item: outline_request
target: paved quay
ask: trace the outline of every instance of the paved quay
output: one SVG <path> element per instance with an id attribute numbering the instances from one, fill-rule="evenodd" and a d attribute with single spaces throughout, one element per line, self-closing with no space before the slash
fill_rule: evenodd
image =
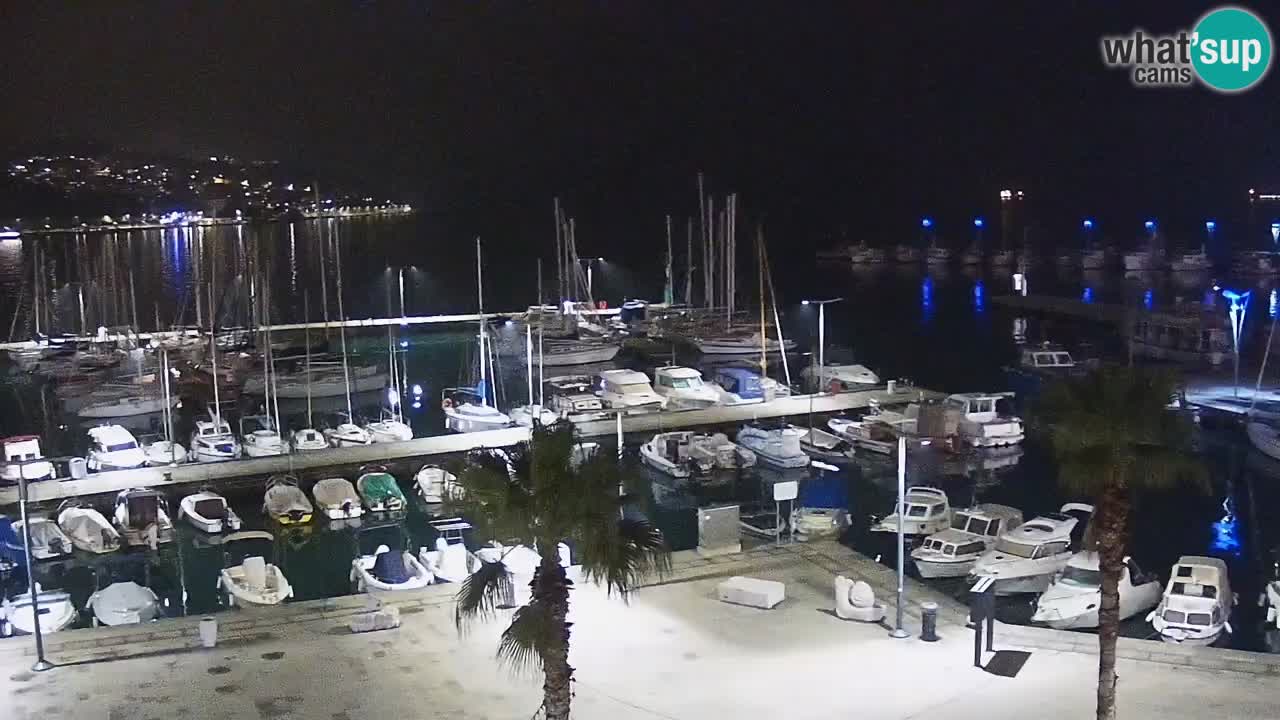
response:
<path id="1" fill-rule="evenodd" d="M 589 585 L 574 590 L 572 662 L 576 668 L 574 717 L 625 720 L 717 717 L 1003 719 L 1091 717 L 1096 669 L 1092 636 L 1048 631 L 997 630 L 997 649 L 1026 649 L 1032 654 L 1016 678 L 1000 677 L 971 667 L 971 632 L 961 626 L 964 611 L 952 600 L 942 606 L 939 643 L 890 639 L 884 627 L 843 622 L 830 612 L 832 570 L 862 576 L 877 586 L 892 573 L 834 543 L 813 543 L 706 559 L 680 552 L 670 577 L 635 594 L 629 606 Z M 352 636 L 344 626 L 367 601 L 359 596 L 223 614 L 219 647 L 209 650 L 195 648 L 195 618 L 126 629 L 70 631 L 51 636 L 49 657 L 63 665 L 43 674 L 30 673 L 30 637 L 0 641 L 0 694 L 7 719 L 48 718 L 271 720 L 283 718 L 531 718 L 540 703 L 540 678 L 516 675 L 493 660 L 502 621 L 480 624 L 461 637 L 452 624 L 452 586 L 438 586 L 393 600 L 403 613 L 401 629 Z M 1124 718 L 1274 718 L 1280 695 L 1275 677 L 1179 662 L 1176 653 L 1163 661 L 1120 659 L 1120 715 Z M 786 582 L 788 599 L 772 612 L 723 604 L 713 598 L 716 582 L 736 573 Z M 1079 637 L 1079 647 L 1049 647 Z M 912 582 L 912 603 L 926 598 Z M 1266 668 L 1268 656 L 1231 653 L 1256 659 Z M 1216 659 L 1219 651 L 1200 650 L 1193 654 Z M 907 628 L 918 632 L 918 616 L 913 612 Z M 1168 647 L 1147 641 L 1148 652 Z"/>

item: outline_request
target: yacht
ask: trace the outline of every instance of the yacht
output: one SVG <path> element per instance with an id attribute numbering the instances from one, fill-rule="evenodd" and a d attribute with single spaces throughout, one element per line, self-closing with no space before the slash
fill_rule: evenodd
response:
<path id="1" fill-rule="evenodd" d="M 1226 565 L 1222 559 L 1197 556 L 1182 556 L 1173 567 L 1170 578 L 1156 609 L 1147 615 L 1147 619 L 1165 642 L 1199 646 L 1210 645 L 1218 639 L 1223 632 L 1232 633 L 1229 618 L 1237 599 L 1231 590 Z"/>
<path id="2" fill-rule="evenodd" d="M 311 371 L 302 370 L 294 373 L 277 375 L 272 395 L 284 399 L 305 399 L 309 395 L 314 398 L 343 396 L 349 391 L 356 394 L 381 390 L 389 384 L 388 374 L 375 366 L 353 366 L 349 368 L 349 379 L 343 372 L 340 363 L 335 364 L 315 362 Z M 262 395 L 265 386 L 261 377 L 251 377 L 245 380 L 242 392 L 251 395 Z"/>
<path id="3" fill-rule="evenodd" d="M 606 412 L 601 398 L 592 392 L 593 385 L 591 375 L 566 375 L 546 379 L 545 386 L 550 396 L 544 399 L 547 406 L 543 411 L 550 410 L 558 417 L 577 422 L 605 419 L 610 418 L 610 413 Z"/>
<path id="4" fill-rule="evenodd" d="M 465 433 L 499 429 L 511 426 L 512 422 L 510 417 L 495 408 L 488 405 L 484 398 L 483 390 L 477 391 L 470 388 L 453 388 L 445 390 L 442 405 L 444 411 L 446 429 L 454 432 Z"/>
<path id="5" fill-rule="evenodd" d="M 257 415 L 241 417 L 240 424 L 243 454 L 249 457 L 261 457 L 279 455 L 287 453 L 287 447 L 269 415 Z"/>
<path id="6" fill-rule="evenodd" d="M 312 428 L 305 428 L 293 432 L 291 437 L 293 450 L 302 452 L 320 450 L 325 449 L 329 447 L 328 442 L 320 432 Z"/>
<path id="7" fill-rule="evenodd" d="M 323 429 L 323 434 L 330 446 L 335 448 L 368 445 L 373 442 L 369 432 L 364 428 L 354 423 L 350 416 L 340 412 L 337 417 L 338 422 L 334 426 Z"/>
<path id="8" fill-rule="evenodd" d="M 737 439 L 738 444 L 753 452 L 761 462 L 777 467 L 786 468 L 796 468 L 809 466 L 810 457 L 803 452 L 800 441 L 805 432 L 783 425 L 752 424 L 744 427 L 738 432 Z"/>
<path id="9" fill-rule="evenodd" d="M 146 464 L 147 457 L 132 434 L 121 425 L 105 425 L 91 428 L 87 431 L 90 447 L 87 459 L 88 471 L 95 472 L 138 468 Z"/>
<path id="10" fill-rule="evenodd" d="M 994 447 L 1020 443 L 1024 438 L 1023 422 L 1020 418 L 1002 412 L 998 405 L 1013 398 L 1013 393 L 965 393 L 949 395 L 945 402 L 946 414 L 955 416 L 958 434 L 966 444 L 976 447 Z"/>
<path id="11" fill-rule="evenodd" d="M 777 385 L 776 381 L 763 377 L 758 373 L 745 368 L 730 367 L 716 369 L 710 382 L 719 392 L 719 403 L 725 405 L 737 405 L 763 402 L 773 399 L 768 382 Z"/>
<path id="12" fill-rule="evenodd" d="M 413 439 L 413 432 L 410 426 L 394 413 L 384 409 L 381 415 L 381 419 L 367 424 L 365 428 L 374 443 L 404 442 Z"/>
<path id="13" fill-rule="evenodd" d="M 211 413 L 207 419 L 197 420 L 191 436 L 189 454 L 191 460 L 197 462 L 218 462 L 239 459 L 242 449 L 240 444 L 232 433 L 228 424 L 217 414 Z"/>
<path id="14" fill-rule="evenodd" d="M 710 407 L 719 404 L 720 395 L 713 386 L 704 383 L 700 372 L 691 368 L 676 366 L 665 366 L 654 369 L 654 390 L 666 399 L 666 408 L 671 409 L 694 409 Z"/>
<path id="15" fill-rule="evenodd" d="M 924 578 L 961 577 L 968 575 L 977 559 L 994 545 L 995 541 L 1001 534 L 1022 524 L 1022 511 L 1008 506 L 996 504 L 980 504 L 969 508 L 954 510 L 950 527 L 930 535 L 911 554 L 919 575 Z"/>
<path id="16" fill-rule="evenodd" d="M 604 371 L 599 374 L 601 385 L 600 396 L 605 405 L 613 410 L 634 413 L 653 411 L 664 409 L 667 399 L 654 391 L 647 376 L 642 373 L 632 370 L 619 369 Z"/>
<path id="17" fill-rule="evenodd" d="M 540 362 L 546 367 L 556 367 L 580 365 L 612 361 L 621 349 L 618 345 L 598 342 L 563 340 L 548 340 L 543 343 Z"/>
<path id="18" fill-rule="evenodd" d="M 178 514 L 180 519 L 184 519 L 201 532 L 216 534 L 226 531 L 238 531 L 241 526 L 241 519 L 231 508 L 224 497 L 209 490 L 203 490 L 184 497 L 180 500 Z"/>
<path id="19" fill-rule="evenodd" d="M 763 351 L 767 353 L 777 353 L 781 351 L 789 351 L 795 348 L 795 342 L 787 339 L 783 344 L 773 338 L 763 337 L 759 331 L 748 333 L 733 333 L 722 335 L 694 338 L 694 344 L 703 355 L 754 354 Z"/>
<path id="20" fill-rule="evenodd" d="M 735 469 L 755 466 L 756 457 L 753 452 L 729 441 L 727 436 L 719 433 L 709 435 L 686 431 L 677 431 L 657 434 L 641 446 L 640 453 L 644 463 L 660 471 L 678 478 L 689 478 L 695 471 L 704 473 L 719 469 Z"/>
<path id="21" fill-rule="evenodd" d="M 5 464 L 0 470 L 0 480 L 9 483 L 16 483 L 21 479 L 32 481 L 54 478 L 54 467 L 49 461 L 42 461 L 43 455 L 41 451 L 39 436 L 31 435 L 5 437 L 0 443 L 3 447 L 5 462 L 14 464 Z"/>
<path id="22" fill-rule="evenodd" d="M 951 524 L 952 513 L 946 493 L 935 487 L 917 486 L 907 489 L 902 499 L 905 515 L 902 523 L 904 535 L 914 536 L 929 535 L 942 531 Z M 899 516 L 896 509 L 871 527 L 871 532 L 897 533 Z"/>
<path id="23" fill-rule="evenodd" d="M 1073 554 L 1073 546 L 1083 527 L 1076 531 L 1081 518 L 1070 513 L 1086 516 L 1093 512 L 1093 507 L 1085 504 L 1069 503 L 1062 506 L 1060 512 L 1039 516 L 1015 528 L 1005 531 L 996 541 L 993 548 L 984 553 L 976 562 L 970 574 L 976 577 L 991 577 L 995 579 L 994 588 L 998 595 L 1041 592 L 1047 589 L 1056 574 L 1064 568 Z"/>
<path id="24" fill-rule="evenodd" d="M 1040 595 L 1032 621 L 1046 624 L 1053 629 L 1091 629 L 1099 626 L 1098 613 L 1101 601 L 1101 573 L 1099 567 L 1099 554 L 1095 551 L 1081 551 L 1072 556 L 1060 574 L 1056 575 L 1050 587 Z M 1130 557 L 1126 557 L 1118 586 L 1120 619 L 1125 620 L 1153 607 L 1160 601 L 1161 587 L 1158 578 L 1143 573 Z"/>
<path id="25" fill-rule="evenodd" d="M 172 541 L 174 536 L 174 528 L 169 516 L 167 502 L 158 491 L 147 489 L 135 488 L 121 491 L 117 496 L 113 520 L 125 544 L 131 546 L 151 546 Z"/>
<path id="26" fill-rule="evenodd" d="M 160 395 L 126 395 L 105 400 L 101 400 L 81 407 L 76 413 L 79 417 L 89 419 L 105 419 L 137 416 L 163 412 L 167 407 L 172 407 L 177 403 L 177 398 L 171 398 L 167 401 Z"/>
<path id="27" fill-rule="evenodd" d="M 815 387 L 820 392 L 847 392 L 870 389 L 881 384 L 881 380 L 877 374 L 862 364 L 827 364 L 820 369 L 814 366 L 806 367 L 801 373 L 810 387 Z M 823 382 L 823 387 L 817 388 L 819 380 Z"/>

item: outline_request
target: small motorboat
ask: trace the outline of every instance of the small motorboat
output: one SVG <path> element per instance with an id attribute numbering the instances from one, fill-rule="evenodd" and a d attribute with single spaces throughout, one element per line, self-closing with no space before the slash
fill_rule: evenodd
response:
<path id="1" fill-rule="evenodd" d="M 84 406 L 75 413 L 81 418 L 92 419 L 120 418 L 159 413 L 163 412 L 167 405 L 171 407 L 177 402 L 177 398 L 170 398 L 167 402 L 161 395 L 126 395 L 96 402 Z"/>
<path id="2" fill-rule="evenodd" d="M 878 375 L 863 364 L 828 364 L 820 367 L 810 366 L 802 369 L 802 376 L 810 387 L 822 392 L 847 392 L 870 389 L 883 384 Z"/>
<path id="3" fill-rule="evenodd" d="M 512 424 L 511 418 L 497 409 L 484 403 L 480 395 L 471 395 L 477 402 L 466 399 L 469 389 L 452 389 L 452 394 L 447 390 L 442 402 L 445 418 L 445 428 L 456 433 L 476 432 L 506 428 Z M 455 401 L 452 395 L 457 395 L 460 401 Z"/>
<path id="4" fill-rule="evenodd" d="M 283 572 L 278 566 L 269 563 L 261 556 L 250 556 L 245 558 L 241 564 L 225 568 L 221 571 L 219 578 L 219 586 L 228 596 L 228 603 L 233 606 L 237 604 L 260 605 L 277 605 L 293 595 L 293 590 Z M 242 533 L 246 536 L 271 538 L 270 533 Z"/>
<path id="5" fill-rule="evenodd" d="M 521 427 L 532 427 L 536 424 L 547 425 L 553 424 L 560 419 L 559 414 L 550 408 L 536 403 L 518 406 L 509 410 L 508 415 L 514 424 Z"/>
<path id="6" fill-rule="evenodd" d="M 442 504 L 447 497 L 452 497 L 458 490 L 457 478 L 453 474 L 436 465 L 425 465 L 415 475 L 415 487 L 418 495 L 427 504 Z"/>
<path id="7" fill-rule="evenodd" d="M 605 370 L 599 374 L 601 389 L 599 394 L 603 404 L 614 410 L 629 413 L 638 413 L 649 412 L 664 409 L 667 399 L 654 391 L 647 376 L 637 371 L 622 369 Z"/>
<path id="8" fill-rule="evenodd" d="M 0 467 L 0 481 L 16 484 L 21 478 L 31 481 L 48 479 L 54 477 L 54 466 L 47 461 L 41 461 L 43 455 L 40 446 L 40 437 L 33 435 L 5 437 L 0 443 L 3 447 L 4 460 L 7 464 Z"/>
<path id="9" fill-rule="evenodd" d="M 837 434 L 851 442 L 855 447 L 886 455 L 896 452 L 898 441 L 898 432 L 893 426 L 875 419 L 871 416 L 865 419 L 857 420 L 837 416 L 828 420 L 828 427 Z"/>
<path id="10" fill-rule="evenodd" d="M 366 507 L 372 512 L 395 512 L 404 510 L 406 506 L 406 500 L 395 479 L 383 466 L 374 465 L 364 468 L 356 483 L 356 488 Z"/>
<path id="11" fill-rule="evenodd" d="M 380 545 L 373 555 L 361 556 L 352 561 L 351 580 L 357 584 L 357 591 L 362 592 L 371 590 L 384 591 L 394 591 L 418 589 L 431 584 L 434 578 L 422 563 L 409 552 L 391 550 L 385 545 Z"/>
<path id="12" fill-rule="evenodd" d="M 809 466 L 810 458 L 801 450 L 800 439 L 805 433 L 783 425 L 774 426 L 761 424 L 753 424 L 744 427 L 737 435 L 737 443 L 753 452 L 761 462 L 774 466 L 784 468 L 796 468 Z"/>
<path id="13" fill-rule="evenodd" d="M 264 496 L 264 512 L 279 524 L 284 525 L 304 524 L 312 521 L 313 507 L 302 490 L 298 487 L 296 478 L 288 475 L 277 475 L 268 480 Z"/>
<path id="14" fill-rule="evenodd" d="M 1073 555 L 1045 592 L 1040 595 L 1032 621 L 1044 623 L 1055 630 L 1098 628 L 1099 622 L 1098 612 L 1101 602 L 1101 572 L 1099 568 L 1099 554 L 1095 551 L 1082 551 Z M 1161 595 L 1161 585 L 1158 578 L 1144 574 L 1131 559 L 1126 557 L 1118 586 L 1120 619 L 1124 620 L 1150 609 L 1159 603 Z"/>
<path id="15" fill-rule="evenodd" d="M 131 581 L 113 583 L 107 587 L 92 594 L 87 603 L 87 607 L 92 609 L 95 623 L 110 626 L 137 624 L 153 620 L 160 615 L 160 608 L 157 596 L 151 589 L 141 586 Z"/>
<path id="16" fill-rule="evenodd" d="M 120 548 L 121 542 L 120 534 L 102 514 L 94 508 L 63 504 L 58 516 L 58 523 L 75 548 L 97 554 L 112 552 Z"/>
<path id="17" fill-rule="evenodd" d="M 944 403 L 948 426 L 954 422 L 960 436 L 966 444 L 976 447 L 994 447 L 1020 443 L 1024 438 L 1023 422 L 1019 417 L 1007 414 L 999 407 L 1012 399 L 1013 393 L 964 393 L 949 395 Z"/>
<path id="18" fill-rule="evenodd" d="M 720 404 L 720 393 L 717 387 L 704 382 L 701 373 L 695 369 L 673 365 L 660 367 L 654 370 L 654 391 L 665 398 L 667 409 L 697 409 L 710 407 Z"/>
<path id="19" fill-rule="evenodd" d="M 837 536 L 850 526 L 850 520 L 848 511 L 842 508 L 809 507 L 803 506 L 796 509 L 792 516 L 791 522 L 798 540 L 804 541 Z"/>
<path id="20" fill-rule="evenodd" d="M 31 554 L 34 560 L 42 560 L 53 559 L 70 555 L 73 548 L 73 543 L 55 521 L 42 516 L 28 516 L 29 526 L 28 531 L 31 538 Z M 24 539 L 23 524 L 21 520 L 14 520 L 11 525 L 20 542 Z"/>
<path id="21" fill-rule="evenodd" d="M 849 465 L 855 461 L 855 448 L 850 441 L 838 435 L 816 428 L 804 428 L 793 425 L 789 427 L 802 433 L 800 440 L 801 450 L 812 459 L 836 465 Z"/>
<path id="22" fill-rule="evenodd" d="M 657 434 L 641 446 L 640 454 L 643 462 L 660 471 L 678 478 L 686 478 L 695 472 L 705 473 L 717 469 L 729 469 L 753 467 L 757 461 L 755 453 L 728 440 L 727 436 L 719 433 L 711 435 L 686 431 L 676 431 Z"/>
<path id="23" fill-rule="evenodd" d="M 263 457 L 280 455 L 286 453 L 288 448 L 270 415 L 244 416 L 240 421 L 240 425 L 243 454 L 249 457 Z"/>
<path id="24" fill-rule="evenodd" d="M 1085 504 L 1069 503 L 1062 506 L 1060 512 L 1042 515 L 1004 532 L 996 541 L 993 547 L 977 559 L 970 574 L 977 578 L 994 577 L 994 589 L 997 595 L 1044 592 L 1056 574 L 1064 568 L 1074 553 L 1073 546 L 1077 543 L 1093 507 Z"/>
<path id="25" fill-rule="evenodd" d="M 322 433 L 331 447 L 346 447 L 368 445 L 373 442 L 369 432 L 355 423 L 343 413 L 335 426 L 327 428 Z"/>
<path id="26" fill-rule="evenodd" d="M 951 524 L 952 514 L 947 495 L 943 490 L 931 487 L 918 486 L 907 489 L 902 499 L 905 514 L 902 519 L 903 534 L 912 536 L 929 535 L 942 531 Z M 872 532 L 894 533 L 898 531 L 899 514 L 896 510 L 883 518 L 871 528 Z"/>
<path id="27" fill-rule="evenodd" d="M 548 340 L 544 344 L 541 354 L 541 362 L 546 367 L 557 367 L 587 365 L 612 361 L 619 351 L 621 346 L 601 342 L 576 340 Z"/>
<path id="28" fill-rule="evenodd" d="M 954 510 L 950 527 L 929 535 L 920 546 L 914 549 L 911 554 L 919 575 L 924 578 L 963 577 L 969 573 L 980 556 L 992 547 L 1001 534 L 1020 525 L 1022 521 L 1022 511 L 1008 506 L 996 504 L 980 504 L 969 508 Z"/>
<path id="29" fill-rule="evenodd" d="M 363 508 L 360 498 L 352 484 L 344 478 L 337 477 L 323 479 L 317 482 L 312 489 L 312 495 L 316 506 L 324 516 L 332 520 L 350 519 L 360 517 L 363 512 Z"/>
<path id="30" fill-rule="evenodd" d="M 106 425 L 92 428 L 87 431 L 90 447 L 86 461 L 88 470 L 94 472 L 128 469 L 142 467 L 147 461 L 146 456 L 138 444 L 135 437 L 125 428 L 119 425 Z"/>
<path id="31" fill-rule="evenodd" d="M 320 432 L 312 428 L 306 428 L 295 431 L 292 435 L 292 444 L 294 450 L 303 452 L 327 449 L 329 446 L 328 442 Z"/>
<path id="32" fill-rule="evenodd" d="M 189 460 L 189 451 L 182 444 L 162 439 L 158 439 L 143 445 L 143 452 L 148 466 L 157 467 L 184 463 Z"/>
<path id="33" fill-rule="evenodd" d="M 365 428 L 373 443 L 384 443 L 408 441 L 413 439 L 413 432 L 411 427 L 393 413 L 389 412 L 384 409 L 380 420 L 366 424 Z"/>
<path id="34" fill-rule="evenodd" d="M 460 583 L 480 566 L 480 560 L 468 550 L 464 542 L 464 533 L 472 529 L 471 524 L 459 518 L 449 518 L 430 522 L 437 535 L 433 549 L 420 548 L 418 556 L 421 562 L 437 581 Z"/>
<path id="35" fill-rule="evenodd" d="M 173 525 L 169 517 L 167 502 L 159 492 L 148 489 L 134 488 L 121 491 L 117 496 L 113 520 L 127 546 L 153 546 L 172 541 L 174 536 Z"/>
<path id="36" fill-rule="evenodd" d="M 1229 619 L 1237 598 L 1231 590 L 1226 565 L 1222 559 L 1196 556 L 1182 556 L 1173 567 L 1170 578 L 1157 607 L 1146 618 L 1165 642 L 1197 646 L 1207 646 L 1219 639 L 1224 631 L 1230 635 L 1232 631 Z"/>
<path id="37" fill-rule="evenodd" d="M 201 462 L 220 462 L 239 459 L 242 449 L 240 444 L 231 431 L 229 425 L 216 414 L 211 413 L 208 419 L 196 421 L 190 440 L 189 456 L 192 461 Z"/>
<path id="38" fill-rule="evenodd" d="M 224 497 L 206 489 L 181 498 L 179 509 L 179 519 L 185 519 L 198 530 L 206 533 L 215 534 L 227 531 L 238 531 L 241 526 L 241 520 L 232 510 Z"/>
<path id="39" fill-rule="evenodd" d="M 78 613 L 72 601 L 70 594 L 64 591 L 43 591 L 38 584 L 36 598 L 39 609 L 39 624 L 41 633 L 46 634 L 59 631 L 66 628 L 76 621 Z M 18 633 L 31 634 L 35 632 L 36 621 L 30 593 L 26 592 L 0 602 L 0 636 L 8 637 Z"/>

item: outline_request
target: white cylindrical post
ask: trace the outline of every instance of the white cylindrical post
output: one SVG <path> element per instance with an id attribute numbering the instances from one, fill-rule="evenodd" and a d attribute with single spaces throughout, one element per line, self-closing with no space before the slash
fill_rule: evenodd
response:
<path id="1" fill-rule="evenodd" d="M 906 438 L 901 435 L 898 439 L 898 478 L 897 523 L 897 603 L 895 627 L 890 636 L 896 638 L 905 638 L 909 636 L 903 627 L 904 593 L 904 567 L 905 545 L 904 526 L 905 502 Z"/>
<path id="2" fill-rule="evenodd" d="M 623 414 L 620 410 L 616 415 L 616 429 L 617 451 L 617 457 L 620 462 L 623 456 L 624 444 L 623 432 L 622 415 Z"/>
<path id="3" fill-rule="evenodd" d="M 819 371 L 818 380 L 818 392 L 825 392 L 825 302 L 820 302 L 819 306 L 818 353 Z"/>
<path id="4" fill-rule="evenodd" d="M 526 323 L 526 357 L 528 385 L 528 401 L 532 412 L 535 398 L 534 393 L 533 370 L 532 339 L 531 326 Z"/>

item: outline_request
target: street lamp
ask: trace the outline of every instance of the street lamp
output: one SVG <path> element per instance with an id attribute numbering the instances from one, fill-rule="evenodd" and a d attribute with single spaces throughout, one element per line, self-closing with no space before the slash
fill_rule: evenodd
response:
<path id="1" fill-rule="evenodd" d="M 818 362 L 819 367 L 817 391 L 821 392 L 825 386 L 825 305 L 832 303 L 841 302 L 844 298 L 834 298 L 822 300 L 812 300 L 808 299 L 802 300 L 802 305 L 818 305 L 819 309 L 818 322 Z"/>
<path id="2" fill-rule="evenodd" d="M 1251 290 L 1241 293 L 1228 289 L 1223 289 L 1222 294 L 1229 302 L 1228 313 L 1231 323 L 1233 338 L 1234 384 L 1233 394 L 1238 398 L 1239 382 L 1240 344 L 1240 337 L 1246 315 L 1248 303 L 1251 296 Z"/>
<path id="3" fill-rule="evenodd" d="M 593 299 L 593 268 L 595 263 L 599 263 L 603 264 L 605 261 L 603 257 L 598 257 L 594 258 L 580 258 L 579 261 L 585 267 L 586 279 L 586 288 L 588 296 Z"/>

